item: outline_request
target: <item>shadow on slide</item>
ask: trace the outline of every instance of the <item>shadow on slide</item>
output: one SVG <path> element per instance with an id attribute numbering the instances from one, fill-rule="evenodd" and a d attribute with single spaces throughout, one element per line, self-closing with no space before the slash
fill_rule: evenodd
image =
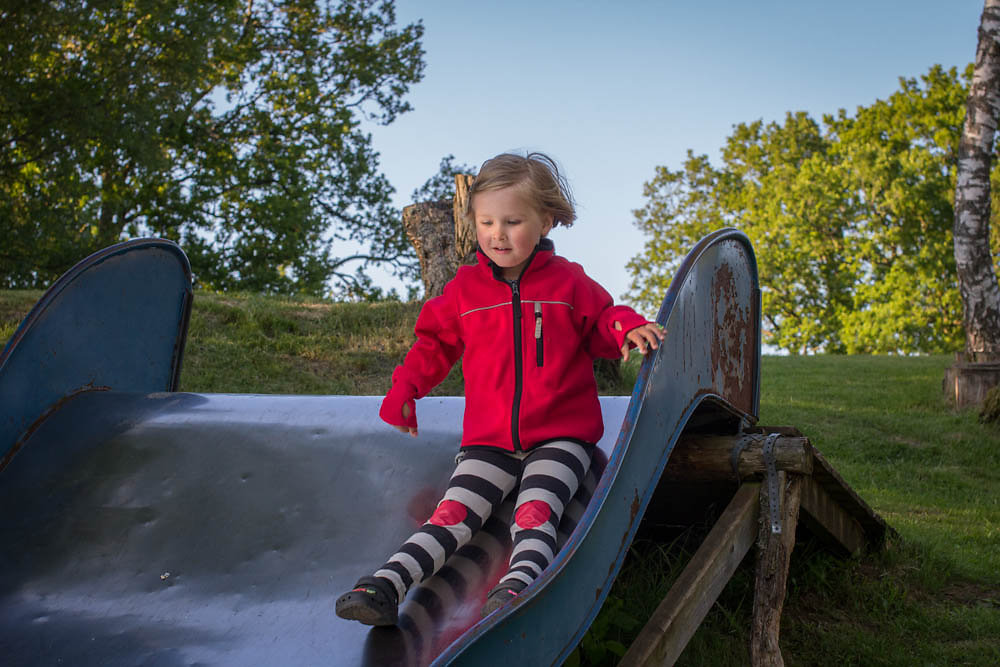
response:
<path id="1" fill-rule="evenodd" d="M 335 617 L 333 599 L 387 557 L 430 514 L 447 483 L 461 436 L 462 398 L 421 399 L 421 438 L 416 441 L 384 426 L 377 417 L 380 397 L 193 394 L 175 392 L 191 303 L 190 271 L 184 254 L 170 242 L 143 239 L 114 246 L 83 261 L 57 282 L 33 309 L 0 356 L 0 650 L 8 664 L 172 665 L 176 664 L 425 665 L 561 664 L 598 614 L 680 434 L 686 429 L 737 430 L 757 419 L 759 383 L 759 292 L 754 255 L 746 236 L 730 228 L 704 238 L 681 263 L 656 320 L 668 329 L 663 346 L 643 363 L 632 397 L 602 397 L 606 433 L 591 472 L 560 525 L 561 550 L 551 566 L 510 605 L 482 620 L 478 608 L 502 571 L 511 547 L 502 511 L 434 577 L 410 592 L 394 628 L 370 628 Z"/>

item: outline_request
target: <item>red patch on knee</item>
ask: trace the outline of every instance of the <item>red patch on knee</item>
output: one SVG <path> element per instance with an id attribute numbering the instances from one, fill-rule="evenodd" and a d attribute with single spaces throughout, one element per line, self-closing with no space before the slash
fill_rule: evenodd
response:
<path id="1" fill-rule="evenodd" d="M 459 524 L 466 518 L 468 511 L 466 507 L 457 501 L 449 500 L 443 500 L 437 507 L 433 514 L 429 519 L 429 523 L 439 526 L 451 526 Z"/>
<path id="2" fill-rule="evenodd" d="M 545 523 L 551 517 L 552 511 L 550 507 L 545 502 L 538 500 L 534 500 L 525 503 L 518 508 L 515 515 L 515 522 L 518 527 L 526 529 L 535 528 Z"/>

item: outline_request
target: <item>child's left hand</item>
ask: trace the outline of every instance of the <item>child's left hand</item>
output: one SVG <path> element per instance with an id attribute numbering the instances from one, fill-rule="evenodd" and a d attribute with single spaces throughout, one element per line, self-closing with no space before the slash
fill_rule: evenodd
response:
<path id="1" fill-rule="evenodd" d="M 645 355 L 649 349 L 656 350 L 659 346 L 659 342 L 663 340 L 664 336 L 664 330 L 657 324 L 653 323 L 649 323 L 629 330 L 626 334 L 626 340 L 621 349 L 622 356 L 624 361 L 628 361 L 629 357 L 630 343 L 635 344 L 640 354 Z"/>

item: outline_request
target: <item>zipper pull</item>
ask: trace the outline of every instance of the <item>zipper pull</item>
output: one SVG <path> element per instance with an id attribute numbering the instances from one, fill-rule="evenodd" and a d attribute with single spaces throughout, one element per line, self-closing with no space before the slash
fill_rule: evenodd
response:
<path id="1" fill-rule="evenodd" d="M 534 336 L 536 339 L 540 339 L 542 335 L 542 306 L 540 302 L 536 301 L 534 305 L 535 327 L 535 331 Z"/>

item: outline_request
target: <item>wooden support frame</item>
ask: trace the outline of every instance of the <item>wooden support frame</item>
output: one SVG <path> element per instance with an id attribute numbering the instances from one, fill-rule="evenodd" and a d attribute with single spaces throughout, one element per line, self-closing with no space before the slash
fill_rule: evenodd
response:
<path id="1" fill-rule="evenodd" d="M 620 666 L 634 666 L 673 665 L 756 539 L 759 510 L 760 484 L 749 483 L 741 486 L 706 538 L 620 662 Z"/>
<path id="2" fill-rule="evenodd" d="M 743 483 L 693 557 L 619 663 L 625 666 L 667 666 L 675 663 L 751 546 L 758 545 L 755 569 L 753 618 L 750 640 L 750 664 L 757 666 L 780 666 L 784 664 L 779 645 L 780 621 L 786 593 L 790 559 L 800 518 L 805 528 L 838 554 L 854 554 L 868 545 L 881 544 L 892 529 L 861 499 L 799 431 L 790 427 L 762 427 L 736 436 L 690 435 L 679 439 L 660 481 L 668 488 L 708 488 L 726 480 L 754 479 Z M 762 447 L 769 432 L 781 434 L 774 442 L 774 468 L 777 472 L 781 533 L 772 533 L 767 486 L 758 481 L 767 474 Z M 736 471 L 733 467 L 733 450 L 738 452 Z"/>
<path id="3" fill-rule="evenodd" d="M 850 487 L 802 434 L 792 427 L 764 427 L 758 432 L 736 435 L 688 435 L 679 440 L 661 477 L 661 483 L 697 484 L 758 477 L 765 472 L 763 445 L 767 433 L 781 433 L 774 444 L 775 466 L 777 470 L 804 476 L 801 505 L 805 526 L 837 554 L 854 554 L 868 545 L 879 545 L 892 530 Z M 733 469 L 732 452 L 739 449 L 738 472 Z"/>
<path id="4" fill-rule="evenodd" d="M 759 520 L 758 549 L 754 585 L 754 604 L 750 646 L 751 664 L 755 666 L 780 667 L 784 665 L 779 643 L 780 623 L 786 591 L 790 559 L 795 542 L 795 535 L 800 507 L 801 492 L 803 480 L 801 475 L 778 472 L 779 482 L 778 488 L 782 531 L 774 534 L 769 521 Z M 761 516 L 764 516 L 770 499 L 766 484 L 760 492 Z"/>

